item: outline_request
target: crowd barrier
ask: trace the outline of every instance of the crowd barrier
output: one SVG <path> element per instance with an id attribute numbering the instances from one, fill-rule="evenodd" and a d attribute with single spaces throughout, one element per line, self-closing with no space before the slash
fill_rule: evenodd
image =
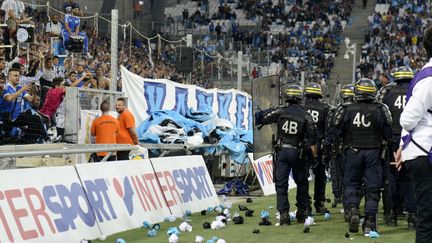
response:
<path id="1" fill-rule="evenodd" d="M 102 163 L 80 164 L 71 166 L 9 170 L 0 171 L 0 242 L 79 242 L 83 239 L 93 239 L 140 227 L 145 219 L 153 224 L 160 222 L 170 215 L 181 217 L 186 210 L 197 212 L 220 204 L 202 156 L 180 156 L 172 157 Z"/>

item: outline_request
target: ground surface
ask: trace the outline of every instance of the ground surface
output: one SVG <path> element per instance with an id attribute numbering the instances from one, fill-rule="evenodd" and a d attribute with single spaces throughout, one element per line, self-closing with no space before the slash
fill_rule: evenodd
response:
<path id="1" fill-rule="evenodd" d="M 340 213 L 341 208 L 340 204 L 337 208 L 331 208 L 330 204 L 325 205 L 331 210 L 331 219 L 326 221 L 322 215 L 314 216 L 316 224 L 311 227 L 310 233 L 303 233 L 304 225 L 295 222 L 291 225 L 286 227 L 264 226 L 258 226 L 260 212 L 264 209 L 269 210 L 270 216 L 270 221 L 274 224 L 278 221 L 275 219 L 276 205 L 275 196 L 266 196 L 268 197 L 253 198 L 253 203 L 247 204 L 243 198 L 239 203 L 237 198 L 228 198 L 228 201 L 234 201 L 235 203 L 231 212 L 238 211 L 238 204 L 244 205 L 251 209 L 255 210 L 254 217 L 244 217 L 244 212 L 239 212 L 245 219 L 244 225 L 236 225 L 229 222 L 226 228 L 219 230 L 203 229 L 202 225 L 205 221 L 212 222 L 217 214 L 213 213 L 202 216 L 198 213 L 190 217 L 193 228 L 193 232 L 182 232 L 179 238 L 179 242 L 184 242 L 193 243 L 197 235 L 204 237 L 205 242 L 214 236 L 225 239 L 227 243 L 246 243 L 259 242 L 270 243 L 277 242 L 302 243 L 307 242 L 322 243 L 327 242 L 331 243 L 340 242 L 366 242 L 371 243 L 380 242 L 402 243 L 415 241 L 415 232 L 407 230 L 406 220 L 399 220 L 400 226 L 396 227 L 387 227 L 383 225 L 382 212 L 378 216 L 378 229 L 381 235 L 378 239 L 373 239 L 363 236 L 360 228 L 360 233 L 354 234 L 350 234 L 350 238 L 344 238 L 347 231 L 347 224 L 343 219 L 343 214 Z M 161 223 L 161 228 L 156 237 L 152 238 L 147 237 L 147 229 L 137 229 L 124 232 L 108 237 L 104 242 L 114 242 L 117 238 L 121 238 L 125 239 L 127 243 L 152 242 L 168 242 L 168 237 L 165 233 L 169 227 L 178 227 L 182 221 L 178 220 L 173 223 Z M 290 193 L 291 211 L 295 210 L 295 188 Z M 328 198 L 332 198 L 330 191 L 332 186 L 328 182 L 327 191 Z M 253 229 L 260 229 L 260 234 L 252 234 Z M 274 209 L 269 209 L 270 205 Z"/>

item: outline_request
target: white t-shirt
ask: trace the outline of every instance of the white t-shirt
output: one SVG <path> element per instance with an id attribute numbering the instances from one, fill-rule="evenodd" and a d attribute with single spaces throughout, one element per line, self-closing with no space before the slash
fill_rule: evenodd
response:
<path id="1" fill-rule="evenodd" d="M 57 22 L 57 24 L 52 23 L 54 22 L 51 22 L 51 21 L 46 24 L 45 32 L 48 33 L 52 33 L 58 35 L 60 35 L 62 27 L 62 24 L 59 22 Z"/>
<path id="2" fill-rule="evenodd" d="M 8 15 L 9 10 L 12 10 L 17 19 L 20 19 L 22 14 L 24 11 L 25 7 L 23 2 L 19 0 L 6 0 L 2 3 L 1 8 L 1 10 L 5 11 L 5 20 L 8 20 L 9 18 L 9 13 Z"/>

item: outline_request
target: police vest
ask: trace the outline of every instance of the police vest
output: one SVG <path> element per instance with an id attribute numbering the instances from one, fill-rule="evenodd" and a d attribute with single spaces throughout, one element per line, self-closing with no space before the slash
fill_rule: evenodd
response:
<path id="1" fill-rule="evenodd" d="M 382 137 L 381 136 L 382 130 L 381 132 L 382 127 L 379 127 L 378 114 L 380 108 L 378 104 L 370 103 L 356 103 L 348 106 L 346 111 L 349 116 L 348 123 L 348 130 L 345 134 L 344 139 L 344 144 L 351 147 L 358 148 L 377 148 L 381 146 Z"/>
<path id="2" fill-rule="evenodd" d="M 287 143 L 295 146 L 299 146 L 302 141 L 303 143 L 305 135 L 304 132 L 305 122 L 306 124 L 305 113 L 307 111 L 301 111 L 292 112 L 292 110 L 286 109 L 279 117 L 277 124 L 278 139 L 281 139 L 283 143 Z"/>
<path id="3" fill-rule="evenodd" d="M 393 134 L 395 134 L 400 135 L 401 133 L 402 128 L 399 121 L 400 119 L 401 114 L 405 105 L 407 86 L 398 84 L 398 85 L 391 87 L 391 89 L 387 91 L 385 98 L 383 99 L 383 103 L 384 103 L 388 106 L 391 113 L 393 122 L 392 123 L 392 128 Z"/>
<path id="4" fill-rule="evenodd" d="M 326 122 L 325 118 L 326 114 L 325 115 L 326 110 L 324 104 L 319 101 L 320 100 L 310 99 L 306 99 L 305 108 L 309 113 L 312 117 L 313 120 L 316 125 L 317 129 L 317 138 L 319 139 L 323 139 L 325 131 Z"/>

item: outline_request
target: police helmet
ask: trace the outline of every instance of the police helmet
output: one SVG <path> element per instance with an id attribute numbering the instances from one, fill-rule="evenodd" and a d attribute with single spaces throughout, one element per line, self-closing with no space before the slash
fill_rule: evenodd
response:
<path id="1" fill-rule="evenodd" d="M 340 98 L 344 101 L 353 100 L 355 94 L 354 92 L 355 88 L 353 84 L 347 84 L 343 85 L 340 91 Z"/>
<path id="2" fill-rule="evenodd" d="M 322 88 L 320 84 L 316 83 L 310 83 L 306 86 L 305 91 L 305 96 L 309 98 L 323 98 Z"/>
<path id="3" fill-rule="evenodd" d="M 355 85 L 355 91 L 354 89 L 355 95 L 355 99 L 358 100 L 373 100 L 375 97 L 377 92 L 377 88 L 374 81 L 370 79 L 366 78 L 361 78 L 363 79 L 358 80 Z"/>
<path id="4" fill-rule="evenodd" d="M 286 101 L 290 101 L 301 102 L 303 98 L 303 90 L 301 86 L 295 84 L 291 84 L 290 86 L 289 84 L 285 90 L 284 97 Z"/>
<path id="5" fill-rule="evenodd" d="M 413 79 L 414 75 L 414 73 L 412 69 L 408 67 L 404 66 L 403 67 L 399 67 L 394 70 L 391 74 L 395 82 L 409 82 Z"/>

